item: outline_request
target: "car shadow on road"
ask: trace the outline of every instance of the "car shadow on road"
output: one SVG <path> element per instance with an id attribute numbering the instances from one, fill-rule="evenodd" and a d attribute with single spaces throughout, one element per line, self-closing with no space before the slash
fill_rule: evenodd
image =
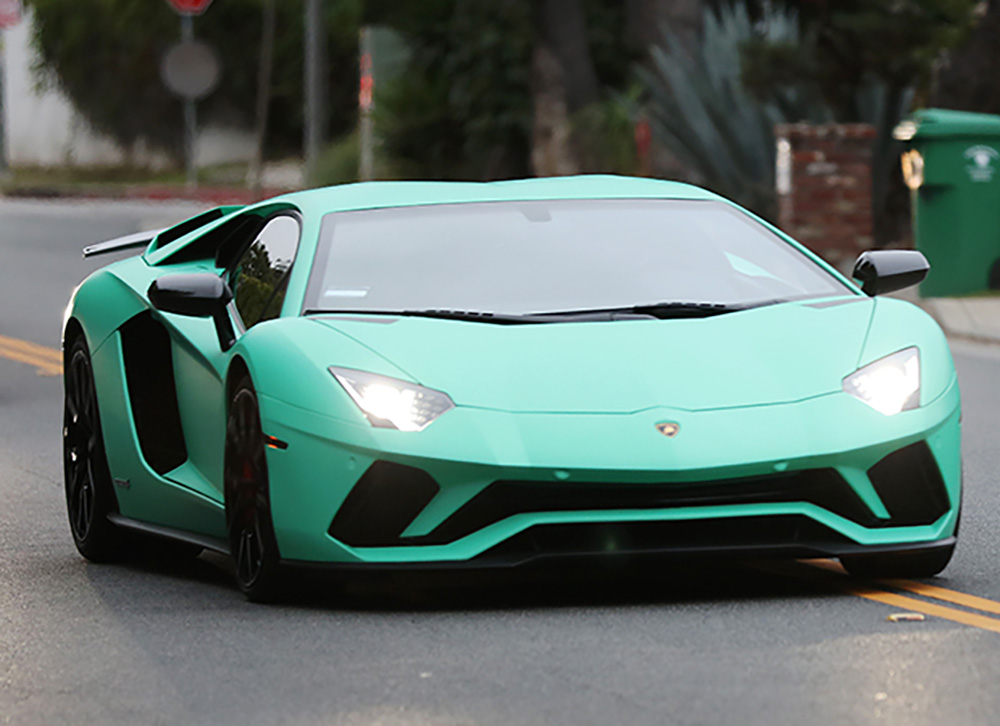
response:
<path id="1" fill-rule="evenodd" d="M 791 562 L 777 571 L 754 562 L 701 559 L 633 562 L 593 562 L 587 565 L 533 567 L 502 571 L 462 572 L 406 572 L 334 580 L 316 577 L 297 580 L 289 589 L 286 604 L 303 607 L 396 612 L 443 612 L 638 606 L 821 597 L 833 595 L 829 587 L 809 576 L 796 577 L 799 568 L 807 575 L 808 567 Z"/>
<path id="2" fill-rule="evenodd" d="M 478 571 L 421 570 L 355 574 L 348 577 L 325 573 L 291 572 L 278 608 L 363 612 L 444 612 L 639 606 L 827 597 L 836 596 L 835 590 L 806 565 L 788 561 L 777 566 L 767 562 L 701 558 L 633 561 L 616 559 L 568 565 L 552 565 Z M 89 574 L 92 583 L 110 599 L 139 588 L 152 600 L 161 595 L 195 600 L 237 602 L 243 599 L 234 583 L 229 558 L 205 552 L 197 558 L 136 560 L 112 566 L 93 567 Z M 129 581 L 141 588 L 125 587 Z"/>

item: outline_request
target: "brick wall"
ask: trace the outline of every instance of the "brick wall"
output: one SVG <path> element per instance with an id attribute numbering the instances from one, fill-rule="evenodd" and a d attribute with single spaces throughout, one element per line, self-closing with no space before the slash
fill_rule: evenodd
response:
<path id="1" fill-rule="evenodd" d="M 876 132 L 873 126 L 866 124 L 813 124 L 781 124 L 774 128 L 777 141 L 777 186 L 779 206 L 778 224 L 785 231 L 840 269 L 848 271 L 858 253 L 873 245 L 872 186 L 872 158 Z"/>

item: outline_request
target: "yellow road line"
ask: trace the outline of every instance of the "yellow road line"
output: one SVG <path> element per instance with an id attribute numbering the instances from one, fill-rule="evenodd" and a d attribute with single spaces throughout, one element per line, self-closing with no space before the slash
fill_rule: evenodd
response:
<path id="1" fill-rule="evenodd" d="M 989 599 L 956 591 L 941 587 L 907 580 L 884 580 L 879 582 L 895 588 L 908 591 L 916 594 L 982 611 L 1000 615 L 1000 603 Z"/>
<path id="2" fill-rule="evenodd" d="M 892 592 L 866 587 L 849 585 L 845 582 L 836 583 L 843 591 L 859 597 L 987 630 L 1000 633 L 1000 619 L 928 602 Z M 906 591 L 932 599 L 950 603 L 1000 616 L 1000 602 L 938 586 L 902 579 L 882 579 L 875 582 L 885 586 Z M 846 572 L 840 564 L 833 560 L 803 560 L 803 564 L 846 576 Z"/>
<path id="3" fill-rule="evenodd" d="M 60 351 L 33 343 L 4 336 L 0 336 L 0 357 L 35 366 L 40 375 L 56 376 L 62 374 L 62 355 Z"/>
<path id="4" fill-rule="evenodd" d="M 62 355 L 61 351 L 31 342 L 0 335 L 0 347 L 14 350 L 18 350 L 61 365 L 62 361 Z"/>
<path id="5" fill-rule="evenodd" d="M 873 601 L 897 607 L 904 610 L 917 612 L 993 632 L 1000 633 L 1000 620 L 983 615 L 968 612 L 885 591 L 859 587 L 851 587 L 847 586 L 842 589 L 850 594 Z"/>

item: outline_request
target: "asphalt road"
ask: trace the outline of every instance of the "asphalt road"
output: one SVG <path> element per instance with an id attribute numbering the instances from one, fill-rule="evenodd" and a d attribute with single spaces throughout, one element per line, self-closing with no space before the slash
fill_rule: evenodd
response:
<path id="1" fill-rule="evenodd" d="M 953 563 L 930 591 L 915 583 L 865 585 L 813 565 L 691 564 L 640 570 L 552 573 L 486 579 L 412 577 L 356 583 L 345 592 L 316 583 L 282 606 L 251 606 L 231 584 L 226 560 L 206 554 L 191 562 L 100 566 L 87 564 L 73 548 L 64 511 L 60 448 L 61 382 L 36 348 L 24 363 L 6 338 L 58 348 L 61 312 L 74 284 L 104 260 L 82 261 L 78 252 L 86 243 L 167 223 L 197 210 L 189 206 L 32 204 L 0 200 L 0 724 L 643 724 L 995 724 L 1000 718 L 1000 481 L 996 433 L 1000 428 L 1000 348 L 954 344 L 965 400 L 966 491 L 961 544 Z M 921 622 L 889 622 L 887 616 L 903 611 L 928 613 Z"/>

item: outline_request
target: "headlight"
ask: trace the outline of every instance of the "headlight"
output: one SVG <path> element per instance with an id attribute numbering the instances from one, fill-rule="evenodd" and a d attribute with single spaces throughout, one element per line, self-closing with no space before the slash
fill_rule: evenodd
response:
<path id="1" fill-rule="evenodd" d="M 366 415 L 373 426 L 384 428 L 393 428 L 403 431 L 420 431 L 455 405 L 447 394 L 397 379 L 356 370 L 330 367 L 331 373 Z"/>
<path id="2" fill-rule="evenodd" d="M 919 352 L 916 347 L 911 347 L 880 359 L 858 370 L 843 380 L 843 390 L 866 403 L 876 410 L 886 415 L 893 415 L 905 410 L 913 409 L 919 407 L 920 377 Z"/>

